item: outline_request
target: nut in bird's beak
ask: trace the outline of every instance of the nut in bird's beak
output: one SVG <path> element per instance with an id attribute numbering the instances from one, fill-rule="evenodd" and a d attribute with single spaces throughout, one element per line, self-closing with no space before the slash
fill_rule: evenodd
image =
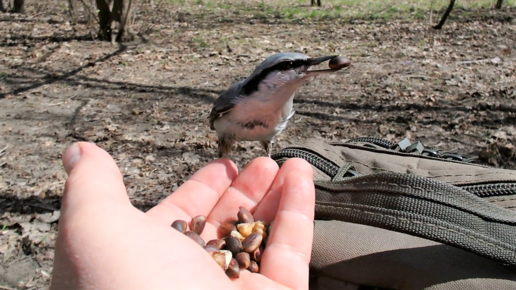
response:
<path id="1" fill-rule="evenodd" d="M 317 65 L 325 61 L 330 60 L 329 63 L 329 68 L 331 69 L 319 70 L 313 70 L 307 71 L 307 75 L 311 76 L 323 73 L 328 73 L 335 72 L 349 66 L 352 62 L 348 59 L 340 56 L 326 56 L 315 58 L 314 58 L 308 60 L 308 65 L 311 66 Z"/>

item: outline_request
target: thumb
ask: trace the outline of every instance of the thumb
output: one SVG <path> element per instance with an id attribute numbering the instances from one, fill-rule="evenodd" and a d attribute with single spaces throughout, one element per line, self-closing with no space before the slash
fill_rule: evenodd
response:
<path id="1" fill-rule="evenodd" d="M 91 143 L 83 142 L 79 142 L 74 144 L 66 150 L 63 156 L 63 164 L 68 175 L 62 200 L 62 210 L 61 214 L 65 215 L 83 210 L 94 210 L 94 208 L 119 205 L 130 205 L 121 174 L 116 164 L 111 156 L 104 150 Z"/>
<path id="2" fill-rule="evenodd" d="M 110 249 L 106 244 L 106 239 L 110 243 L 115 239 L 112 229 L 118 229 L 121 218 L 127 220 L 127 211 L 119 210 L 132 208 L 126 192 L 121 174 L 111 156 L 105 151 L 93 144 L 84 142 L 74 144 L 66 150 L 63 156 L 63 164 L 68 175 L 62 199 L 61 214 L 55 248 L 54 268 L 51 285 L 51 289 L 74 289 L 95 287 L 90 285 L 86 286 L 80 284 L 90 280 L 85 278 L 92 272 L 91 267 L 97 265 L 97 259 L 106 259 L 106 249 Z M 105 261 L 99 265 L 106 265 Z M 103 227 L 97 227 L 100 223 Z M 98 255 L 90 253 L 99 253 Z"/>

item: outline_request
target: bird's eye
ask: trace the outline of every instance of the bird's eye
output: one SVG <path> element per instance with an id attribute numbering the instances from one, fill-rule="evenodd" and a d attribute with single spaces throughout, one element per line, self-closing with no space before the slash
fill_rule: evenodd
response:
<path id="1" fill-rule="evenodd" d="M 283 62 L 277 67 L 281 70 L 289 70 L 295 67 L 294 62 L 292 61 L 285 61 L 287 62 Z"/>

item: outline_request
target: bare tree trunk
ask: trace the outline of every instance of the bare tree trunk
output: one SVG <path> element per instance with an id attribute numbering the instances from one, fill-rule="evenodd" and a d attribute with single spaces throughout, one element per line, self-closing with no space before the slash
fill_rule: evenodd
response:
<path id="1" fill-rule="evenodd" d="M 97 23 L 96 17 L 97 15 L 96 10 L 99 10 L 94 7 L 98 6 L 95 4 L 96 0 L 79 0 L 81 3 L 83 7 L 86 14 L 86 19 L 88 26 L 90 29 L 90 34 L 93 40 L 95 38 L 94 33 L 95 35 L 94 31 L 96 28 L 96 21 Z M 76 1 L 74 0 L 69 0 L 72 1 Z M 108 7 L 109 9 L 109 4 Z"/>
<path id="2" fill-rule="evenodd" d="M 68 0 L 69 8 L 68 6 L 70 16 L 73 22 L 73 23 L 77 23 L 75 0 Z"/>
<path id="3" fill-rule="evenodd" d="M 132 0 L 114 0 L 114 3 L 111 16 L 112 22 L 111 24 L 112 28 L 112 32 L 116 27 L 117 33 L 116 40 L 117 42 L 128 41 L 132 41 L 134 38 L 134 34 L 131 27 L 132 21 Z M 112 35 L 112 43 L 114 40 Z"/>
<path id="4" fill-rule="evenodd" d="M 13 8 L 12 12 L 15 13 L 25 13 L 25 0 L 14 0 L 13 3 Z"/>
<path id="5" fill-rule="evenodd" d="M 497 0 L 497 2 L 495 6 L 496 9 L 500 9 L 502 8 L 503 0 Z"/>
<path id="6" fill-rule="evenodd" d="M 439 23 L 435 26 L 432 28 L 437 29 L 441 29 L 446 21 L 454 6 L 455 0 L 450 0 L 450 3 L 445 12 Z"/>
<path id="7" fill-rule="evenodd" d="M 4 8 L 2 0 L 0 0 L 0 12 L 6 12 L 5 8 Z"/>
<path id="8" fill-rule="evenodd" d="M 99 30 L 98 37 L 102 40 L 111 40 L 111 15 L 108 1 L 106 0 L 96 0 L 96 5 L 98 10 L 99 24 Z"/>
<path id="9" fill-rule="evenodd" d="M 113 2 L 112 9 L 110 9 L 111 0 L 96 0 L 96 5 L 97 5 L 100 29 L 99 27 L 99 39 L 115 42 L 115 40 L 119 42 L 124 41 L 129 41 L 133 40 L 134 36 L 131 26 L 133 18 L 132 7 L 132 0 L 114 0 Z"/>
<path id="10" fill-rule="evenodd" d="M 321 4 L 321 0 L 317 0 L 317 6 L 319 6 L 320 8 Z M 315 0 L 311 0 L 311 6 L 314 6 L 316 1 Z"/>

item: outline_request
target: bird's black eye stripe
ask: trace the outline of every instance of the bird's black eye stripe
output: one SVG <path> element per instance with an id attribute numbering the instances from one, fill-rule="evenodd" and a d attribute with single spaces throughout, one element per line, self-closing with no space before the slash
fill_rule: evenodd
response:
<path id="1" fill-rule="evenodd" d="M 307 64 L 307 61 L 305 60 L 298 60 L 294 61 L 287 61 L 279 63 L 267 70 L 270 72 L 270 71 L 281 70 L 283 71 L 302 66 Z"/>
<path id="2" fill-rule="evenodd" d="M 280 62 L 273 66 L 264 70 L 258 75 L 254 76 L 253 79 L 249 80 L 246 84 L 242 89 L 242 93 L 245 95 L 249 95 L 258 90 L 259 83 L 266 78 L 268 74 L 274 71 L 285 71 L 305 65 L 308 65 L 308 59 L 306 60 L 292 60 Z"/>

